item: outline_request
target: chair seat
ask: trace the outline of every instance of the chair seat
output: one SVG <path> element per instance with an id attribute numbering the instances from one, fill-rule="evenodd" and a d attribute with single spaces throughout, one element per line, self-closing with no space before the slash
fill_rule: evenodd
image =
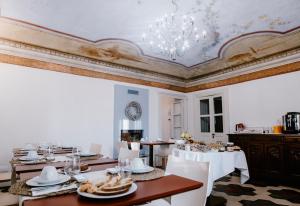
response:
<path id="1" fill-rule="evenodd" d="M 142 205 L 145 206 L 171 206 L 166 200 L 162 199 L 157 199 L 159 200 L 150 201 L 152 202 Z"/>

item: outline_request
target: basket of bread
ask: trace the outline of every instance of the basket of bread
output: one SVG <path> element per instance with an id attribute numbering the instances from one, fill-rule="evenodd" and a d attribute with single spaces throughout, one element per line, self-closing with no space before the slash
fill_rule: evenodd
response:
<path id="1" fill-rule="evenodd" d="M 133 193 L 137 188 L 136 184 L 135 184 L 131 178 L 123 178 L 119 175 L 115 176 L 107 176 L 106 180 L 97 182 L 86 181 L 81 183 L 81 184 L 77 191 L 79 195 L 92 198 L 105 199 L 110 198 L 114 198 L 124 196 Z"/>

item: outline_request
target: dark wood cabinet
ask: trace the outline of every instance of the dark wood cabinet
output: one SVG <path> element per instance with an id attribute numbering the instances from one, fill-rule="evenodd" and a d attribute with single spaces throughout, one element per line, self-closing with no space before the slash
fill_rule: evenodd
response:
<path id="1" fill-rule="evenodd" d="M 249 168 L 251 168 L 251 172 L 257 176 L 257 177 L 261 176 L 261 173 L 263 173 L 264 167 L 264 149 L 262 144 L 252 143 L 248 145 L 248 153 L 246 154 Z"/>
<path id="2" fill-rule="evenodd" d="M 287 164 L 287 173 L 290 177 L 292 179 L 299 179 L 299 183 L 300 181 L 300 145 L 287 145 L 286 151 L 287 157 L 287 161 L 291 163 L 292 164 Z"/>
<path id="3" fill-rule="evenodd" d="M 246 155 L 247 160 L 250 174 L 250 180 L 262 180 L 275 182 L 283 184 L 293 185 L 300 182 L 300 135 L 270 134 L 229 134 L 229 141 L 234 143 L 242 148 Z"/>

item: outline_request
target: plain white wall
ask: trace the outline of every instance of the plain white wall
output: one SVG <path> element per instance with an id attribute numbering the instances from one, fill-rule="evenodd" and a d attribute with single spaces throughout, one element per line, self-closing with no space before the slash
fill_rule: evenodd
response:
<path id="1" fill-rule="evenodd" d="M 246 124 L 246 126 L 253 127 L 271 127 L 279 123 L 282 123 L 282 117 L 285 113 L 295 111 L 300 112 L 300 71 L 286 74 L 257 80 L 229 86 L 228 90 L 229 100 L 230 132 L 235 131 L 235 124 L 241 122 Z"/>
<path id="2" fill-rule="evenodd" d="M 235 124 L 242 122 L 249 127 L 270 127 L 281 122 L 281 118 L 286 112 L 295 111 L 300 112 L 300 71 L 286 74 L 260 79 L 233 85 L 196 92 L 188 94 L 189 100 L 189 117 L 191 117 L 191 121 L 189 121 L 189 130 L 193 134 L 197 134 L 195 126 L 195 118 L 198 118 L 199 114 L 194 114 L 195 108 L 200 105 L 195 104 L 195 98 L 200 95 L 223 91 L 227 92 L 228 98 L 227 104 L 229 113 L 228 116 L 230 128 L 229 132 L 235 132 Z"/>
<path id="3" fill-rule="evenodd" d="M 11 154 L 12 148 L 25 146 L 23 145 L 27 143 L 35 143 L 48 142 L 72 145 L 78 145 L 87 148 L 91 142 L 103 144 L 103 153 L 108 156 L 112 156 L 113 142 L 113 123 L 114 101 L 114 84 L 122 84 L 122 83 L 106 80 L 79 76 L 43 70 L 29 68 L 25 68 L 21 66 L 0 63 L 0 138 L 1 142 L 0 147 L 0 170 L 8 167 L 8 162 L 11 158 Z M 160 136 L 159 125 L 159 94 L 167 90 L 124 83 L 126 85 L 149 89 L 149 139 L 155 139 Z"/>

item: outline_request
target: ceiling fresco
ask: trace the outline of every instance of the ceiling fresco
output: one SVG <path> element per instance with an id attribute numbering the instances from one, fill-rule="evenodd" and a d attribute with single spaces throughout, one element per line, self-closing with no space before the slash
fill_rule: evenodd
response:
<path id="1" fill-rule="evenodd" d="M 208 38 L 194 45 L 187 51 L 185 55 L 173 61 L 161 54 L 154 48 L 150 48 L 142 39 L 142 33 L 146 30 L 148 25 L 152 23 L 159 17 L 174 10 L 172 0 L 114 0 L 110 1 L 98 0 L 80 1 L 82 0 L 1 0 L 0 38 L 7 39 L 67 53 L 74 54 L 129 67 L 138 72 L 154 73 L 176 78 L 184 81 L 196 79 L 218 74 L 226 71 L 227 69 L 292 50 L 300 48 L 300 0 L 245 0 L 241 1 L 235 0 L 218 1 L 214 0 L 177 0 L 178 10 L 180 14 L 192 15 L 195 19 L 196 27 L 208 29 Z"/>

